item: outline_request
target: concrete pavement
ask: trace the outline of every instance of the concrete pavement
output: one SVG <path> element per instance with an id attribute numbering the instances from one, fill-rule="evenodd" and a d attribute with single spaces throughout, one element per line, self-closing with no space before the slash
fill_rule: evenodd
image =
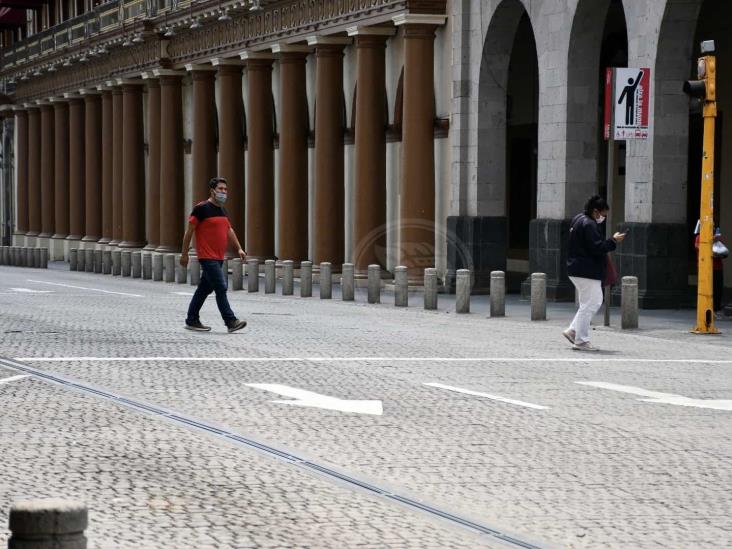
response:
<path id="1" fill-rule="evenodd" d="M 694 321 L 692 312 L 643 312 L 637 333 L 598 328 L 592 335 L 604 353 L 587 355 L 572 351 L 559 333 L 573 313 L 571 304 L 549 305 L 547 322 L 529 322 L 529 303 L 508 299 L 506 319 L 487 319 L 488 297 L 474 298 L 469 315 L 455 315 L 449 296 L 440 296 L 440 311 L 426 312 L 412 295 L 409 309 L 395 308 L 388 293 L 379 305 L 366 305 L 365 290 L 357 290 L 356 303 L 346 303 L 309 298 L 230 292 L 233 309 L 251 324 L 240 334 L 227 334 L 210 298 L 201 319 L 215 328 L 211 333 L 190 333 L 181 328 L 191 286 L 81 273 L 0 267 L 0 355 L 41 371 L 218 426 L 357 479 L 541 547 L 718 547 L 731 538 L 732 425 L 726 403 L 732 399 L 731 336 L 701 337 L 687 333 Z M 0 373 L 0 401 L 9 412 L 1 417 L 4 495 L 0 496 L 0 520 L 5 521 L 10 500 L 23 495 L 70 495 L 83 497 L 90 505 L 89 537 L 98 547 L 222 547 L 291 546 L 454 547 L 504 546 L 500 539 L 445 520 L 293 464 L 112 401 L 31 377 L 1 383 L 25 372 L 9 368 Z M 381 401 L 382 413 L 343 412 L 332 401 Z"/>

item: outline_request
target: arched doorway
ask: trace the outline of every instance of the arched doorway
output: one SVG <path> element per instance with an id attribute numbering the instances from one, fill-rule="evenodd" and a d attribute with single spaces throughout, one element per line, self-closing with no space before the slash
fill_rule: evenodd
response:
<path id="1" fill-rule="evenodd" d="M 603 140 L 604 86 L 605 68 L 627 66 L 628 52 L 626 20 L 622 0 L 580 0 L 574 16 L 568 54 L 567 146 L 565 202 L 567 216 L 571 217 L 580 210 L 588 197 L 596 192 L 606 195 L 608 188 L 607 143 Z M 606 196 L 615 215 L 614 222 L 623 221 L 622 208 L 622 190 L 624 186 L 625 143 L 616 143 L 615 167 L 610 173 L 614 178 L 614 197 Z"/>
<path id="2" fill-rule="evenodd" d="M 732 163 L 729 159 L 732 152 L 732 121 L 730 117 L 732 110 L 732 94 L 728 93 L 732 80 L 732 5 L 726 0 L 704 0 L 701 4 L 696 24 L 692 46 L 687 66 L 689 71 L 687 77 L 696 79 L 697 59 L 701 55 L 699 47 L 702 40 L 715 40 L 717 67 L 717 112 L 715 142 L 714 222 L 729 243 L 732 236 L 732 191 L 729 186 L 732 175 Z M 694 286 L 697 269 L 695 249 L 693 245 L 693 232 L 700 213 L 701 169 L 703 142 L 703 120 L 700 110 L 691 104 L 689 111 L 689 125 L 686 218 L 688 241 L 689 272 Z M 732 287 L 732 268 L 727 268 L 725 275 L 725 286 Z"/>
<path id="3" fill-rule="evenodd" d="M 477 200 L 480 227 L 477 232 L 484 234 L 490 245 L 478 248 L 475 260 L 477 271 L 483 265 L 507 271 L 507 291 L 519 292 L 522 280 L 528 275 L 529 223 L 536 215 L 538 116 L 538 62 L 534 33 L 529 16 L 522 2 L 518 0 L 504 0 L 495 11 L 486 35 L 482 58 L 479 85 L 478 131 Z M 493 254 L 489 259 L 480 255 Z"/>

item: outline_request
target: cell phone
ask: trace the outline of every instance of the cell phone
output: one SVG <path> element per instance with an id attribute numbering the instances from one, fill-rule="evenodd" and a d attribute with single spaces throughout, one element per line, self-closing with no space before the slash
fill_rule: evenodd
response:
<path id="1" fill-rule="evenodd" d="M 630 228 L 626 228 L 622 234 L 626 235 L 629 234 L 630 230 Z"/>

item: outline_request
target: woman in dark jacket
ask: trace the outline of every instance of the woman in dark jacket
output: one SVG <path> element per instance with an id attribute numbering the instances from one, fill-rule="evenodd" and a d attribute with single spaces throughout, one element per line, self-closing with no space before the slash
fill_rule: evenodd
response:
<path id="1" fill-rule="evenodd" d="M 570 326 L 562 333 L 573 345 L 574 350 L 587 351 L 598 351 L 589 343 L 589 332 L 591 320 L 603 303 L 602 283 L 607 267 L 607 253 L 616 249 L 616 244 L 624 239 L 625 233 L 616 233 L 609 240 L 603 237 L 598 226 L 605 221 L 609 208 L 605 199 L 598 195 L 593 195 L 585 205 L 584 212 L 577 215 L 572 221 L 570 228 L 567 265 L 569 277 L 576 289 L 579 299 L 579 308 Z"/>

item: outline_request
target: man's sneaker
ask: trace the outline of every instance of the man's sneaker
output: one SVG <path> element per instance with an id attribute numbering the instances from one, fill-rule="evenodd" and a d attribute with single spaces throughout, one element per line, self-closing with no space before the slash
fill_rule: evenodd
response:
<path id="1" fill-rule="evenodd" d="M 228 332 L 231 333 L 242 329 L 247 326 L 247 321 L 234 319 L 227 323 Z"/>
<path id="2" fill-rule="evenodd" d="M 564 331 L 563 330 L 562 334 L 570 343 L 574 345 L 575 343 L 575 339 L 576 333 L 574 330 L 568 329 Z"/>
<path id="3" fill-rule="evenodd" d="M 598 352 L 600 349 L 591 345 L 589 342 L 583 342 L 581 343 L 575 343 L 573 346 L 573 350 L 591 352 Z"/>
<path id="4" fill-rule="evenodd" d="M 210 331 L 212 327 L 203 325 L 200 321 L 194 321 L 192 322 L 186 321 L 185 329 L 196 331 Z"/>

